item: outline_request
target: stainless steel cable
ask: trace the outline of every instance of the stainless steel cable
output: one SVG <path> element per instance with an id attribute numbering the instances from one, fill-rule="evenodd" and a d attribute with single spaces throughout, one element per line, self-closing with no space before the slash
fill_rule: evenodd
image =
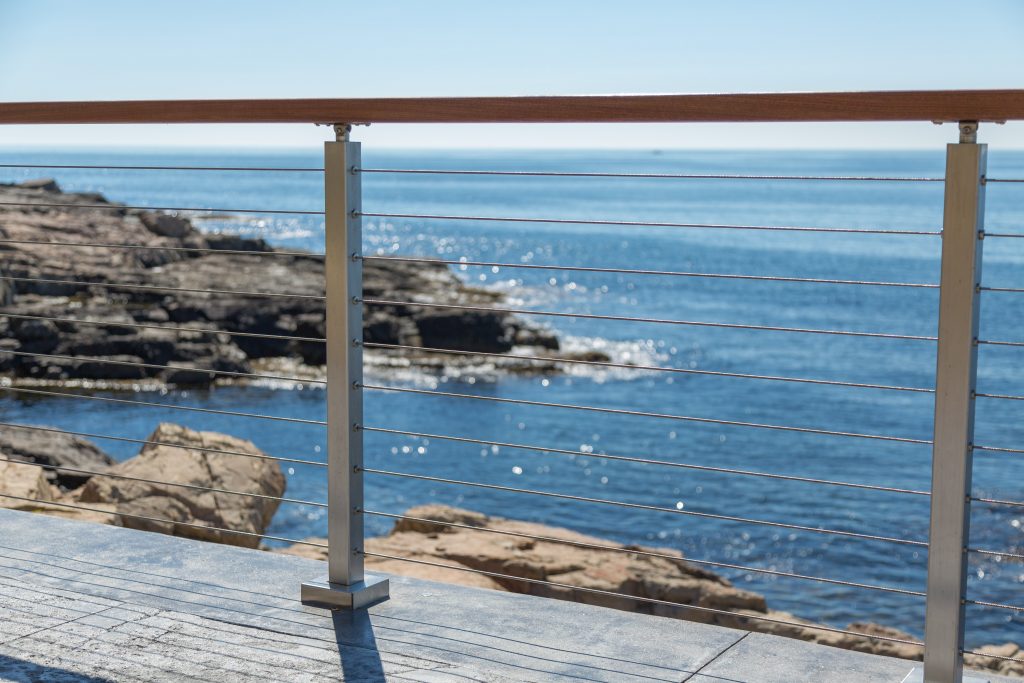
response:
<path id="1" fill-rule="evenodd" d="M 0 426 L 5 427 L 53 433 L 67 434 L 81 437 L 130 443 L 172 447 L 224 455 L 238 456 L 322 467 L 327 467 L 326 463 L 293 458 L 218 449 L 187 444 L 131 438 L 39 426 L 5 422 L 0 422 Z"/>
<path id="2" fill-rule="evenodd" d="M 325 296 L 290 293 L 278 293 L 243 291 L 175 287 L 154 285 L 82 281 L 44 278 L 34 278 L 0 275 L 0 280 L 5 280 L 19 282 L 26 282 L 73 285 L 87 287 L 95 286 L 108 288 L 168 292 L 234 295 L 263 298 L 276 298 L 301 299 L 322 301 L 327 300 Z"/>
<path id="3" fill-rule="evenodd" d="M 322 258 L 326 255 L 320 253 L 273 250 L 269 251 L 202 248 L 149 245 L 136 245 L 81 242 L 43 241 L 34 240 L 0 239 L 0 244 L 16 244 L 40 246 L 58 246 L 113 249 L 166 251 L 176 252 L 242 255 L 305 257 L 315 257 Z"/>
<path id="4" fill-rule="evenodd" d="M 459 350 L 373 342 L 364 342 L 363 347 L 368 348 L 404 350 L 429 353 L 492 357 L 509 360 L 523 360 L 619 368 L 640 371 L 653 371 L 697 375 L 777 381 L 821 385 L 927 393 L 934 393 L 934 389 L 838 381 L 751 374 L 681 368 L 577 359 L 548 356 L 535 356 Z"/>
<path id="5" fill-rule="evenodd" d="M 384 428 L 361 426 L 362 431 L 398 435 L 428 439 L 434 439 L 479 445 L 494 446 L 544 453 L 549 453 L 637 463 L 730 474 L 845 487 L 886 492 L 929 496 L 929 492 L 916 490 L 820 479 L 700 465 L 628 456 L 624 456 L 593 452 L 589 453 L 565 449 L 462 437 Z"/>
<path id="6" fill-rule="evenodd" d="M 1024 607 L 1000 603 L 974 600 L 970 599 L 965 599 L 965 603 L 981 606 L 998 608 L 1015 611 L 1024 611 Z"/>
<path id="7" fill-rule="evenodd" d="M 979 291 L 996 292 L 1023 293 L 1024 293 L 1024 288 L 998 287 L 992 287 L 982 286 Z"/>
<path id="8" fill-rule="evenodd" d="M 1020 663 L 1024 663 L 1024 659 L 987 653 L 967 649 L 960 651 L 964 654 L 970 654 L 999 660 Z"/>
<path id="9" fill-rule="evenodd" d="M 66 164 L 0 164 L 0 168 L 63 169 L 68 170 L 72 169 L 93 170 L 143 170 L 166 171 L 197 171 L 284 172 L 323 172 L 324 168 L 282 167 L 230 167 L 186 166 L 123 165 L 88 165 Z"/>
<path id="10" fill-rule="evenodd" d="M 976 344 L 983 345 L 1001 346 L 1012 347 L 1024 347 L 1024 342 L 1005 341 L 993 340 L 989 340 L 979 339 Z"/>
<path id="11" fill-rule="evenodd" d="M 107 472 L 103 472 L 49 464 L 5 458 L 0 458 L 0 462 L 4 462 L 35 467 L 49 471 L 62 472 L 69 472 L 93 476 L 107 477 L 155 485 L 162 485 L 178 487 L 201 491 L 270 500 L 288 503 L 318 507 L 327 508 L 328 504 L 256 493 L 242 492 L 183 483 L 155 480 Z"/>
<path id="12" fill-rule="evenodd" d="M 986 178 L 985 182 L 990 183 L 1024 183 L 1024 179 L 1010 178 Z"/>
<path id="13" fill-rule="evenodd" d="M 583 502 L 682 515 L 724 521 L 767 526 L 809 532 L 909 545 L 920 547 L 928 547 L 928 542 L 891 537 L 792 524 L 673 508 L 668 508 L 644 504 L 526 489 L 476 482 L 449 479 L 438 477 L 362 467 L 360 471 L 373 474 L 479 488 Z"/>
<path id="14" fill-rule="evenodd" d="M 328 548 L 327 544 L 292 539 L 288 538 L 224 528 L 181 521 L 177 521 L 118 511 L 114 511 L 55 501 L 45 501 L 33 498 L 24 497 L 0 492 L 0 497 L 28 502 L 46 506 L 54 506 L 121 517 L 136 519 L 153 522 L 195 528 L 207 531 L 216 531 L 245 536 L 324 548 Z"/>
<path id="15" fill-rule="evenodd" d="M 694 611 L 778 624 L 855 636 L 867 639 L 873 639 L 919 646 L 924 646 L 921 642 L 867 634 L 824 626 L 782 620 L 770 617 L 674 602 L 606 590 L 500 573 L 463 566 L 455 566 L 446 564 L 367 551 L 358 551 L 364 556 L 419 564 L 468 572 L 509 580 L 549 586 L 557 588 L 603 595 L 680 608 Z"/>
<path id="16" fill-rule="evenodd" d="M 204 213 L 237 213 L 260 214 L 307 215 L 324 215 L 324 211 L 290 210 L 251 209 L 195 207 L 138 206 L 132 206 L 116 204 L 93 204 L 42 202 L 14 202 L 0 201 L 0 206 L 32 207 L 47 208 L 73 208 L 111 210 L 169 211 L 174 211 Z"/>
<path id="17" fill-rule="evenodd" d="M 984 234 L 986 238 L 992 237 L 1001 238 L 1024 238 L 1024 234 L 1010 233 L 995 233 L 986 231 Z"/>
<path id="18" fill-rule="evenodd" d="M 967 548 L 967 552 L 970 552 L 988 556 L 1012 558 L 1020 560 L 1024 560 L 1024 554 L 1002 551 L 995 551 L 977 548 Z"/>
<path id="19" fill-rule="evenodd" d="M 326 426 L 327 422 L 306 419 L 222 410 L 186 406 L 95 396 L 67 392 L 57 392 L 0 385 L 0 391 L 6 391 L 63 398 L 74 398 L 160 408 L 229 416 L 322 426 Z"/>
<path id="20" fill-rule="evenodd" d="M 618 268 L 588 267 L 460 260 L 452 260 L 398 256 L 383 256 L 365 255 L 360 258 L 365 261 L 392 261 L 418 263 L 501 268 L 536 269 L 540 270 L 651 275 L 740 280 L 805 283 L 921 288 L 936 289 L 940 286 L 936 284 L 873 281 L 789 277 L 783 276 L 766 276 L 689 272 L 681 271 L 645 270 Z"/>
<path id="21" fill-rule="evenodd" d="M 972 449 L 976 450 L 992 452 L 1015 453 L 1024 453 L 1024 449 L 1018 449 L 980 445 L 972 445 Z"/>
<path id="22" fill-rule="evenodd" d="M 34 357 L 80 361 L 164 370 L 186 370 L 210 374 L 251 379 L 265 379 L 287 381 L 303 384 L 326 384 L 326 380 L 306 379 L 284 376 L 217 370 L 202 368 L 179 367 L 128 361 L 121 361 L 95 357 L 90 357 L 17 351 L 5 349 L 0 349 L 0 354 L 4 353 L 24 357 Z"/>
<path id="23" fill-rule="evenodd" d="M 321 343 L 326 343 L 326 339 L 322 338 L 231 331 L 218 329 L 121 322 L 107 321 L 97 321 L 72 318 L 64 318 L 10 313 L 0 310 L 0 317 L 31 320 L 38 320 L 79 325 L 88 325 L 104 327 L 121 327 L 139 329 L 151 329 L 180 332 L 216 335 L 222 334 L 228 336 L 252 338 Z"/>
<path id="24" fill-rule="evenodd" d="M 522 171 L 471 170 L 368 168 L 355 167 L 353 171 L 359 173 L 460 175 L 539 177 L 623 178 L 652 179 L 703 179 L 744 180 L 853 181 L 918 182 L 943 182 L 945 178 L 939 177 L 848 176 L 826 175 L 764 175 L 728 174 L 634 173 L 590 172 Z"/>
<path id="25" fill-rule="evenodd" d="M 366 389 L 388 391 L 454 398 L 461 398 L 512 404 L 569 409 L 612 414 L 668 419 L 700 423 L 774 430 L 812 434 L 858 438 L 906 443 L 931 445 L 932 441 L 911 438 L 797 427 L 669 414 L 600 407 L 484 396 L 400 387 L 364 384 L 359 384 Z"/>
<path id="26" fill-rule="evenodd" d="M 652 227 L 774 231 L 825 233 L 846 233 L 900 235 L 919 235 L 936 236 L 941 235 L 941 231 L 922 231 L 891 229 L 873 229 L 779 226 L 711 224 L 705 223 L 685 223 L 640 221 L 565 219 L 522 217 L 497 217 L 449 215 L 362 212 L 355 215 L 367 217 L 437 220 L 559 224 L 582 225 L 603 225 L 633 227 Z"/>
<path id="27" fill-rule="evenodd" d="M 973 502 L 978 502 L 997 505 L 1001 505 L 1019 507 L 1024 507 L 1024 502 L 1018 501 L 1013 501 L 980 497 L 972 497 L 969 499 Z"/>
<path id="28" fill-rule="evenodd" d="M 1024 396 L 984 393 L 975 393 L 975 397 L 979 397 L 996 399 L 1011 400 L 1024 400 Z"/>
<path id="29" fill-rule="evenodd" d="M 636 547 L 602 545 L 561 538 L 537 535 L 514 531 L 468 525 L 459 523 L 363 509 L 364 514 L 389 518 L 435 524 L 444 526 L 531 539 L 536 541 L 549 542 L 596 550 L 663 559 L 681 563 L 689 563 L 719 567 L 818 582 L 922 597 L 927 596 L 924 592 L 813 576 L 706 560 L 698 560 L 642 550 Z"/>
<path id="30" fill-rule="evenodd" d="M 937 337 L 865 332 L 829 330 L 808 328 L 798 328 L 754 325 L 637 317 L 543 311 L 455 304 L 445 304 L 422 302 L 369 299 L 356 299 L 364 304 L 467 310 L 524 315 L 535 315 L 572 318 L 606 320 L 732 329 L 771 331 L 846 336 L 935 342 Z"/>

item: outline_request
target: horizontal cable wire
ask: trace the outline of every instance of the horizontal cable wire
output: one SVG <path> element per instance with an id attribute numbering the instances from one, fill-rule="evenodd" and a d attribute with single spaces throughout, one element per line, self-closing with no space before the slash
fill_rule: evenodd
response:
<path id="1" fill-rule="evenodd" d="M 919 646 L 924 646 L 921 642 L 867 634 L 824 626 L 794 622 L 737 612 L 633 595 L 606 590 L 579 586 L 506 574 L 462 566 L 457 566 L 410 558 L 389 555 L 367 551 L 358 551 L 364 556 L 412 563 L 469 572 L 508 580 L 519 581 L 540 585 L 634 600 L 647 603 L 658 604 L 706 613 L 717 614 L 753 620 L 856 636 L 867 639 L 873 639 Z"/>
<path id="2" fill-rule="evenodd" d="M 965 650 L 960 651 L 965 654 L 977 655 L 983 657 L 997 659 L 1002 661 L 1006 661 L 1020 663 L 1024 663 L 1024 659 L 1005 656 L 987 653 L 971 650 Z"/>
<path id="3" fill-rule="evenodd" d="M 502 222 L 586 225 L 605 225 L 631 227 L 653 227 L 739 230 L 780 231 L 826 233 L 842 233 L 916 235 L 938 236 L 942 231 L 919 231 L 892 229 L 865 229 L 787 226 L 741 225 L 694 223 L 681 223 L 637 221 L 568 219 L 513 217 L 496 217 L 448 215 L 380 213 L 361 212 L 354 215 L 368 217 L 439 220 Z"/>
<path id="4" fill-rule="evenodd" d="M 1024 288 L 996 287 L 991 287 L 983 286 L 979 287 L 980 291 L 997 292 L 1001 292 L 1020 293 L 1024 292 Z"/>
<path id="5" fill-rule="evenodd" d="M 1012 233 L 995 233 L 986 231 L 984 234 L 985 237 L 1008 238 L 1024 238 L 1024 234 Z"/>
<path id="6" fill-rule="evenodd" d="M 158 166 L 136 165 L 83 165 L 61 164 L 0 164 L 0 168 L 65 169 L 108 170 L 143 170 L 166 171 L 236 171 L 245 172 L 249 171 L 258 172 L 323 172 L 324 168 L 280 167 L 220 167 L 198 166 Z"/>
<path id="7" fill-rule="evenodd" d="M 683 515 L 711 519 L 818 533 L 923 547 L 928 547 L 927 542 L 838 530 L 797 525 L 778 522 L 672 508 L 551 492 L 517 488 L 477 482 L 471 482 L 403 472 L 397 472 L 362 467 L 360 471 L 373 474 L 479 488 L 584 502 Z"/>
<path id="8" fill-rule="evenodd" d="M 1024 342 L 1005 341 L 995 340 L 988 340 L 980 339 L 976 342 L 980 345 L 1006 346 L 1009 347 L 1024 347 Z"/>
<path id="9" fill-rule="evenodd" d="M 146 245 L 113 244 L 101 243 L 42 241 L 34 240 L 0 239 L 0 244 L 16 244 L 42 246 L 58 246 L 113 249 L 165 251 L 193 253 L 227 254 L 234 255 L 283 256 L 308 257 L 318 257 L 323 258 L 325 254 L 306 252 L 273 250 L 269 251 L 204 248 Z"/>
<path id="10" fill-rule="evenodd" d="M 543 453 L 551 453 L 654 465 L 738 475 L 838 486 L 878 491 L 928 496 L 930 492 L 915 490 L 794 476 L 718 467 L 697 465 L 645 458 L 598 453 L 587 453 L 565 449 L 544 447 L 515 443 L 495 441 L 392 429 L 361 426 L 362 431 L 398 435 L 428 439 L 434 439 L 480 445 L 503 447 Z"/>
<path id="11" fill-rule="evenodd" d="M 825 380 L 762 375 L 658 366 L 644 365 L 544 356 L 535 356 L 474 351 L 470 351 L 374 342 L 364 342 L 363 347 L 370 348 L 404 350 L 432 353 L 492 357 L 510 360 L 525 360 L 558 363 L 577 364 L 645 371 L 653 371 L 712 376 L 790 382 L 822 385 L 928 393 L 934 393 L 934 389 Z"/>
<path id="12" fill-rule="evenodd" d="M 55 208 L 74 208 L 112 210 L 170 211 L 193 212 L 201 213 L 205 212 L 226 213 L 271 214 L 298 215 L 324 215 L 324 211 L 291 210 L 249 209 L 190 207 L 140 206 L 132 206 L 112 204 L 47 203 L 39 202 L 14 202 L 0 201 L 0 206 Z"/>
<path id="13" fill-rule="evenodd" d="M 976 450 L 993 452 L 1016 453 L 1024 453 L 1024 449 L 1017 449 L 1000 447 L 996 447 L 981 445 L 972 445 L 972 449 Z"/>
<path id="14" fill-rule="evenodd" d="M 967 552 L 969 552 L 988 556 L 1014 558 L 1015 559 L 1024 560 L 1024 554 L 1002 551 L 998 551 L 976 548 L 967 548 Z"/>
<path id="15" fill-rule="evenodd" d="M 536 541 L 549 542 L 596 550 L 607 551 L 664 559 L 672 561 L 706 565 L 818 582 L 924 597 L 924 592 L 819 577 L 712 561 L 696 560 L 643 550 L 633 547 L 620 547 L 596 544 L 554 537 L 543 536 L 514 531 L 475 526 L 453 522 L 362 509 L 364 514 L 395 519 L 429 523 L 444 526 L 531 539 Z"/>
<path id="16" fill-rule="evenodd" d="M 0 391 L 5 391 L 62 398 L 66 397 L 142 406 L 229 416 L 322 426 L 326 426 L 327 422 L 298 418 L 231 411 L 131 400 L 107 397 L 93 396 L 83 394 L 47 391 L 20 387 L 0 386 Z"/>
<path id="17" fill-rule="evenodd" d="M 621 409 L 558 403 L 475 395 L 400 387 L 360 384 L 362 388 L 376 390 L 455 398 L 460 398 L 513 404 L 570 409 L 603 413 L 677 420 L 700 423 L 754 428 L 822 435 L 858 438 L 916 444 L 931 444 L 931 441 L 911 438 L 818 429 L 707 418 Z"/>
<path id="18" fill-rule="evenodd" d="M 1010 178 L 986 178 L 985 182 L 1004 183 L 1024 183 L 1024 179 Z"/>
<path id="19" fill-rule="evenodd" d="M 158 325 L 154 324 L 88 320 L 72 318 L 63 318 L 11 313 L 0 310 L 0 317 L 31 320 L 40 320 L 54 322 L 109 327 L 122 327 L 140 329 L 152 329 L 170 331 L 216 335 L 221 334 L 240 337 L 322 343 L 326 343 L 326 339 L 322 338 L 230 331 L 219 329 Z"/>
<path id="20" fill-rule="evenodd" d="M 209 531 L 215 531 L 246 536 L 317 547 L 328 548 L 327 544 L 292 539 L 257 533 L 180 521 L 171 520 L 124 512 L 107 510 L 62 502 L 48 501 L 14 495 L 0 492 L 0 497 L 48 506 L 54 506 L 121 517 L 136 519 L 164 524 L 179 525 Z"/>
<path id="21" fill-rule="evenodd" d="M 583 172 L 473 170 L 366 168 L 354 167 L 353 171 L 359 173 L 459 175 L 539 177 L 623 178 L 654 179 L 711 179 L 734 180 L 788 180 L 807 181 L 811 180 L 850 181 L 921 182 L 943 182 L 945 178 L 939 177 L 846 176 L 804 175 L 770 175 L 643 173 Z"/>
<path id="22" fill-rule="evenodd" d="M 975 393 L 975 397 L 979 397 L 996 399 L 1011 400 L 1024 400 L 1024 396 L 983 393 Z"/>
<path id="23" fill-rule="evenodd" d="M 238 456 L 322 467 L 327 467 L 327 463 L 292 458 L 210 448 L 193 445 L 106 435 L 33 425 L 27 425 L 15 423 L 0 422 L 0 426 L 5 427 L 71 435 L 89 438 L 148 445 L 164 446 L 224 455 Z"/>
<path id="24" fill-rule="evenodd" d="M 937 284 L 872 281 L 787 277 L 783 276 L 766 276 L 688 272 L 682 271 L 646 270 L 614 268 L 551 265 L 438 259 L 400 256 L 383 256 L 365 255 L 360 258 L 365 261 L 392 261 L 418 263 L 505 268 L 534 269 L 557 271 L 612 273 L 640 275 L 656 275 L 686 277 L 762 281 L 877 286 L 938 289 Z"/>
<path id="25" fill-rule="evenodd" d="M 129 361 L 121 361 L 97 357 L 77 356 L 16 351 L 5 349 L 0 349 L 0 354 L 4 353 L 24 357 L 33 357 L 79 361 L 163 370 L 181 370 L 192 371 L 210 374 L 251 379 L 265 379 L 287 381 L 303 384 L 327 384 L 326 380 L 304 379 L 293 377 L 217 370 L 202 368 L 180 367 Z"/>
<path id="26" fill-rule="evenodd" d="M 194 490 L 270 500 L 281 502 L 325 508 L 329 507 L 326 503 L 322 503 L 255 493 L 242 492 L 190 484 L 156 480 L 124 475 L 42 463 L 4 458 L 0 458 L 0 462 L 4 462 L 35 467 L 50 471 L 61 472 L 69 472 L 91 476 L 106 477 L 155 485 L 162 485 L 186 488 Z"/>
<path id="27" fill-rule="evenodd" d="M 153 245 L 123 245 L 103 244 L 92 242 L 41 242 L 37 240 L 0 240 L 0 245 L 34 245 L 38 247 L 94 247 L 102 249 L 136 249 L 158 251 L 188 252 L 200 254 L 225 254 L 259 256 L 309 256 L 323 258 L 325 254 L 317 254 L 309 252 L 289 251 L 258 251 L 242 249 L 209 249 L 197 247 L 161 247 Z"/>
<path id="28" fill-rule="evenodd" d="M 266 298 L 279 298 L 302 299 L 322 301 L 327 300 L 325 296 L 288 293 L 278 293 L 189 288 L 153 285 L 101 282 L 93 282 L 57 279 L 20 277 L 0 275 L 0 280 L 23 282 L 72 285 L 88 287 L 94 286 L 118 289 L 125 289 L 151 291 L 233 295 Z"/>
<path id="29" fill-rule="evenodd" d="M 558 312 L 466 305 L 372 299 L 356 299 L 367 305 L 384 305 L 466 310 L 525 315 L 535 315 L 572 318 L 607 320 L 702 327 L 786 332 L 845 336 L 923 341 L 936 341 L 937 337 L 865 332 L 783 327 L 681 320 Z"/>
<path id="30" fill-rule="evenodd" d="M 965 599 L 965 603 L 969 604 L 1015 611 L 1024 611 L 1024 607 L 1000 603 L 974 600 L 970 599 Z"/>
<path id="31" fill-rule="evenodd" d="M 1018 501 L 1012 501 L 980 497 L 972 497 L 969 499 L 973 502 L 978 502 L 990 504 L 1020 507 L 1024 507 L 1024 502 Z"/>

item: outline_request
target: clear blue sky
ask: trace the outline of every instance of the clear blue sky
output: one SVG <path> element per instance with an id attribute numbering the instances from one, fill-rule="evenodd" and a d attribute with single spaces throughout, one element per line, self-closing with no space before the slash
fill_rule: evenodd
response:
<path id="1" fill-rule="evenodd" d="M 406 0 L 346 2 L 323 0 L 0 0 L 0 101 L 179 98 L 310 97 L 777 91 L 1024 87 L 1024 2 L 1018 0 L 794 1 L 514 0 Z M 953 128 L 927 124 L 761 125 L 689 125 L 641 126 L 375 126 L 357 133 L 368 144 L 392 147 L 800 147 L 933 148 L 953 139 Z M 327 137 L 326 131 L 308 126 L 126 127 L 96 126 L 85 128 L 0 127 L 0 145 L 235 145 L 310 146 Z M 983 128 L 983 140 L 1024 149 L 1024 124 Z"/>

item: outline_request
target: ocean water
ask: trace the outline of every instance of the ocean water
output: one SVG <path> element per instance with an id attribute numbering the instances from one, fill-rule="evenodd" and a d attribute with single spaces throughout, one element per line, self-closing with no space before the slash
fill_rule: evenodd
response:
<path id="1" fill-rule="evenodd" d="M 563 526 L 596 536 L 681 550 L 687 557 L 923 591 L 927 554 L 917 546 L 706 518 L 685 513 L 710 513 L 923 541 L 927 536 L 927 496 L 599 459 L 601 453 L 923 491 L 930 487 L 930 448 L 919 444 L 368 390 L 364 401 L 368 426 L 568 449 L 577 456 L 367 432 L 368 467 L 669 508 L 669 513 L 367 474 L 366 508 L 395 514 L 428 501 Z M 365 212 L 927 230 L 941 229 L 942 183 L 515 177 L 367 173 L 363 179 Z M 920 283 L 938 282 L 940 239 L 934 236 L 853 234 L 367 218 L 364 249 L 369 253 L 537 264 Z M 516 306 L 550 311 L 930 336 L 936 333 L 938 293 L 934 289 L 738 280 L 464 266 L 455 271 L 469 283 L 505 291 Z M 483 366 L 475 371 L 443 374 L 370 372 L 374 383 L 500 397 L 920 439 L 931 438 L 932 394 L 673 373 L 581 369 L 546 377 L 510 376 Z M 934 382 L 935 346 L 933 342 L 539 316 L 571 349 L 602 348 L 617 361 L 694 369 L 930 388 Z M 943 150 L 925 153 L 607 152 L 383 152 L 365 149 L 366 167 L 662 173 L 712 173 L 942 176 Z M 320 173 L 46 170 L 0 169 L 0 182 L 52 175 L 66 190 L 99 191 L 118 201 L 140 205 L 310 210 L 323 208 Z M 2 396 L 1 419 L 142 439 L 162 420 L 244 436 L 271 454 L 323 461 L 326 441 L 321 427 L 62 398 L 28 401 Z M 736 584 L 765 594 L 771 607 L 841 627 L 853 621 L 877 621 L 922 636 L 924 603 L 919 597 L 722 568 Z M 85 153 L 5 151 L 0 163 L 319 166 L 316 153 L 182 152 Z M 268 386 L 161 392 L 145 400 L 322 420 L 325 410 L 322 388 Z M 262 236 L 278 245 L 321 251 L 324 229 L 318 216 L 200 214 L 200 227 Z M 969 598 L 1021 605 L 1024 562 L 971 555 Z M 1024 455 L 978 451 L 973 476 L 976 497 L 1024 500 Z M 973 505 L 971 546 L 1022 552 L 1024 507 Z M 1024 449 L 1024 401 L 977 399 L 977 444 Z M 1024 395 L 1024 348 L 983 345 L 979 352 L 979 392 Z M 982 338 L 1024 341 L 1024 293 L 984 292 Z M 1024 288 L 1024 239 L 991 238 L 985 240 L 985 285 Z M 1024 640 L 1020 612 L 971 606 L 968 610 L 967 645 Z M 987 230 L 1024 234 L 1024 184 L 988 184 Z M 297 539 L 326 533 L 323 509 L 286 503 L 277 514 L 268 533 Z M 324 502 L 327 488 L 322 467 L 287 466 L 289 497 Z M 1024 153 L 990 151 L 990 178 L 1024 178 Z M 110 441 L 99 444 L 120 459 L 135 454 L 132 445 Z M 368 533 L 385 534 L 392 521 L 370 515 Z"/>

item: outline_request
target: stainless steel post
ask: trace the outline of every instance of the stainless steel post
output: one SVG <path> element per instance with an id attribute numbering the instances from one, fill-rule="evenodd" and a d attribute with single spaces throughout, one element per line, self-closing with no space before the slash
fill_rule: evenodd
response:
<path id="1" fill-rule="evenodd" d="M 961 683 L 963 676 L 964 603 L 966 577 L 971 483 L 979 301 L 978 297 L 982 268 L 983 224 L 987 146 L 976 143 L 977 122 L 960 122 L 960 143 L 947 146 L 936 382 L 924 666 L 924 680 L 928 683 Z"/>
<path id="2" fill-rule="evenodd" d="M 354 172 L 360 161 L 360 143 L 349 141 L 349 125 L 335 125 L 337 141 L 325 143 L 325 193 L 327 388 L 328 469 L 328 576 L 319 580 L 302 584 L 301 602 L 336 607 L 358 608 L 388 598 L 389 582 L 384 578 L 363 575 L 363 488 L 362 326 L 361 195 L 360 176 Z"/>

